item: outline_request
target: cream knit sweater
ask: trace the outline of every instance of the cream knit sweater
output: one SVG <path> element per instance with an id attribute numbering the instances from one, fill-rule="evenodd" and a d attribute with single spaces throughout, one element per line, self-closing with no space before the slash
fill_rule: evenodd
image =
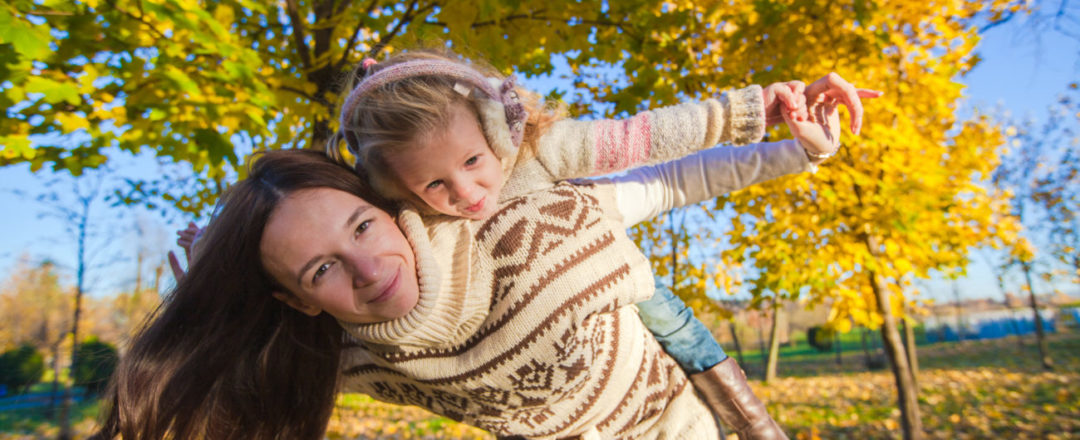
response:
<path id="1" fill-rule="evenodd" d="M 606 174 L 645 164 L 653 164 L 683 157 L 691 153 L 723 143 L 742 145 L 760 140 L 764 133 L 764 112 L 761 87 L 757 85 L 730 91 L 719 98 L 677 105 L 640 113 L 628 119 L 591 121 L 566 119 L 555 123 L 539 139 L 534 154 L 518 154 L 510 158 L 501 153 L 506 146 L 493 148 L 503 161 L 507 180 L 500 196 L 500 201 L 509 199 L 548 187 L 561 180 Z M 497 117 L 485 114 L 481 118 L 490 144 L 497 146 L 505 143 L 500 135 L 505 131 L 489 126 Z"/>
<path id="2" fill-rule="evenodd" d="M 416 249 L 421 288 L 420 304 L 406 317 L 389 323 L 348 327 L 359 340 L 345 355 L 345 390 L 364 392 L 384 401 L 418 405 L 505 436 L 520 435 L 531 438 L 717 438 L 712 416 L 693 393 L 682 371 L 665 355 L 629 305 L 652 295 L 653 283 L 647 260 L 625 235 L 623 221 L 636 221 L 654 210 L 697 201 L 759 181 L 810 168 L 804 153 L 793 141 L 740 148 L 713 149 L 680 161 L 635 171 L 623 176 L 586 186 L 562 184 L 507 201 L 492 219 L 474 223 L 459 219 L 435 218 L 424 219 L 408 209 L 398 219 Z M 437 264 L 453 260 L 455 270 L 440 271 Z"/>

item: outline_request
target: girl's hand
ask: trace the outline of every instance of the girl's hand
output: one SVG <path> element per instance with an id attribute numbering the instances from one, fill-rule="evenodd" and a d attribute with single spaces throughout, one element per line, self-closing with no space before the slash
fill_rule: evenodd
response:
<path id="1" fill-rule="evenodd" d="M 780 113 L 787 112 L 790 119 L 807 119 L 806 107 L 805 86 L 802 81 L 790 81 L 771 84 L 763 89 L 763 98 L 767 128 L 785 121 L 785 117 Z"/>

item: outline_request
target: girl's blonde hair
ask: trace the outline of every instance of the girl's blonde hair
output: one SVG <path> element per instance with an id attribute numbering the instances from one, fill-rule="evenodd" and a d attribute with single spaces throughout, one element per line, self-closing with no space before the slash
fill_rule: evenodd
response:
<path id="1" fill-rule="evenodd" d="M 507 174 L 519 158 L 533 156 L 538 138 L 550 124 L 562 116 L 557 108 L 546 106 L 539 95 L 517 86 L 491 67 L 476 61 L 470 61 L 447 51 L 415 50 L 397 54 L 386 61 L 375 63 L 368 59 L 353 71 L 344 90 L 349 90 L 341 110 L 341 127 L 327 146 L 328 156 L 347 163 L 340 144 L 343 139 L 354 158 L 353 166 L 387 197 L 399 200 L 418 200 L 401 186 L 400 180 L 389 174 L 385 158 L 389 152 L 408 151 L 418 145 L 418 140 L 448 126 L 454 110 L 463 106 L 471 111 L 481 124 L 489 145 L 502 162 Z M 490 116 L 490 103 L 505 100 L 501 97 L 488 95 L 508 92 L 499 88 L 511 87 L 516 96 L 512 104 L 527 113 L 520 128 L 520 146 L 500 149 L 497 131 L 513 132 L 502 115 Z M 423 66 L 423 61 L 431 61 L 433 65 L 450 66 L 482 81 L 486 79 L 495 85 L 482 87 L 471 84 L 457 75 L 434 73 L 408 74 L 372 87 L 364 82 L 376 74 L 404 63 Z M 514 109 L 509 109 L 505 118 L 509 120 Z"/>

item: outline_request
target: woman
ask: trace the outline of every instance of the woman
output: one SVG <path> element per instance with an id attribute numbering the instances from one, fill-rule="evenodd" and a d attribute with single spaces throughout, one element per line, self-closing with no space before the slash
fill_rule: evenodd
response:
<path id="1" fill-rule="evenodd" d="M 336 396 L 344 333 L 334 317 L 326 313 L 313 317 L 298 312 L 271 294 L 282 290 L 262 267 L 260 245 L 268 219 L 287 194 L 309 188 L 331 188 L 364 198 L 372 206 L 387 212 L 392 209 L 350 171 L 330 162 L 320 152 L 270 152 L 254 163 L 249 178 L 237 183 L 223 196 L 219 210 L 201 238 L 199 257 L 137 336 L 118 367 L 105 401 L 111 400 L 98 437 L 146 438 L 151 439 L 170 438 L 322 438 Z"/>

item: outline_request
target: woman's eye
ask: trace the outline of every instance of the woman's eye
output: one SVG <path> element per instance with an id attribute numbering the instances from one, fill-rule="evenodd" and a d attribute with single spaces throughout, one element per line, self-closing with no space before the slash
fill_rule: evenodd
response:
<path id="1" fill-rule="evenodd" d="M 312 279 L 313 284 L 317 282 L 321 277 L 324 274 L 329 270 L 333 263 L 325 263 L 318 267 L 315 272 Z"/>
<path id="2" fill-rule="evenodd" d="M 366 220 L 364 221 L 363 221 L 357 226 L 356 231 L 356 235 L 358 235 L 363 232 L 367 230 L 370 226 L 372 222 L 371 220 Z"/>
<path id="3" fill-rule="evenodd" d="M 478 156 L 473 156 L 466 160 L 465 165 L 470 166 L 475 164 L 478 160 Z"/>
<path id="4" fill-rule="evenodd" d="M 442 185 L 442 181 L 441 180 L 437 180 L 428 184 L 426 187 L 428 190 L 437 188 Z"/>

